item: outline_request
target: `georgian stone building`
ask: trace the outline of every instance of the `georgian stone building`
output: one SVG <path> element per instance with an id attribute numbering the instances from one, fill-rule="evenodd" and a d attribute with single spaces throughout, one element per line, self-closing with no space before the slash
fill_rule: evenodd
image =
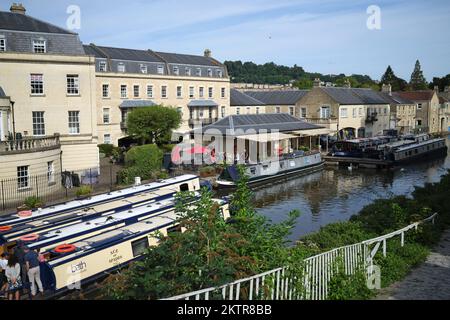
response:
<path id="1" fill-rule="evenodd" d="M 92 44 L 84 47 L 86 54 L 95 58 L 95 73 L 96 83 L 95 87 L 97 110 L 97 124 L 100 143 L 119 145 L 119 140 L 127 136 L 126 125 L 127 114 L 136 107 L 150 107 L 154 105 L 162 105 L 175 108 L 182 114 L 182 124 L 178 131 L 183 134 L 192 129 L 201 122 L 205 125 L 213 123 L 227 115 L 230 105 L 230 80 L 228 76 L 226 67 L 211 57 L 211 53 L 208 49 L 202 56 L 157 52 L 150 50 L 144 50 L 104 47 Z"/>
<path id="2" fill-rule="evenodd" d="M 1 89 L 0 106 L 0 156 L 2 165 L 0 169 L 0 178 L 17 178 L 24 189 L 28 187 L 28 176 L 47 174 L 51 184 L 53 174 L 65 170 L 81 172 L 86 169 L 99 168 L 95 90 L 95 59 L 85 54 L 83 46 L 77 34 L 28 16 L 24 7 L 20 5 L 12 5 L 10 12 L 0 12 L 0 85 Z"/>

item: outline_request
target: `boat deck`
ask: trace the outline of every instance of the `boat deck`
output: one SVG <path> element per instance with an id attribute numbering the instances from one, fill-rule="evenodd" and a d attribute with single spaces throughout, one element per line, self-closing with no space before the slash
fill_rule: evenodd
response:
<path id="1" fill-rule="evenodd" d="M 326 164 L 331 165 L 348 166 L 353 165 L 366 168 L 376 168 L 383 169 L 390 168 L 394 166 L 394 161 L 386 160 L 382 160 L 366 158 L 341 157 L 340 157 L 322 156 Z"/>

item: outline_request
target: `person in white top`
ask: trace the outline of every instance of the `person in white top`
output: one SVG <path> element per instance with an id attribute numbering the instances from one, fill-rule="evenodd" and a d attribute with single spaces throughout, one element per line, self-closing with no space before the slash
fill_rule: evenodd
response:
<path id="1" fill-rule="evenodd" d="M 9 257 L 8 263 L 5 270 L 5 274 L 8 280 L 8 284 L 9 292 L 8 291 L 9 300 L 20 300 L 20 292 L 23 286 L 21 276 L 21 267 L 16 256 L 14 254 Z"/>
<path id="2" fill-rule="evenodd" d="M 2 253 L 0 259 L 0 295 L 1 297 L 5 297 L 5 295 L 8 285 L 7 279 L 5 274 L 7 265 L 8 263 L 8 254 L 6 253 Z"/>

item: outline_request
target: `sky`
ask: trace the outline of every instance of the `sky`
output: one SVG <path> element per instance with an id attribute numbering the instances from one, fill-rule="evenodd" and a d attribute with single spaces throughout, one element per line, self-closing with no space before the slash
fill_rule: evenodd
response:
<path id="1" fill-rule="evenodd" d="M 230 60 L 252 61 L 256 63 L 274 62 L 278 64 L 291 66 L 297 64 L 309 72 L 319 72 L 325 74 L 368 74 L 374 79 L 380 79 L 387 67 L 391 65 L 396 75 L 409 81 L 416 59 L 420 60 L 425 76 L 429 82 L 434 77 L 441 77 L 450 73 L 450 0 L 444 0 L 295 0 L 184 0 L 111 0 L 107 1 L 93 0 L 21 0 L 29 15 L 52 23 L 67 28 L 68 6 L 75 5 L 80 8 L 80 29 L 75 30 L 83 42 L 100 45 L 201 55 L 207 47 L 212 51 L 213 57 L 221 61 Z M 368 9 L 373 4 L 380 9 L 379 19 L 373 20 L 372 10 L 368 15 Z M 8 10 L 13 1 L 0 0 L 0 10 Z M 369 19 L 380 23 L 377 29 L 369 29 L 366 23 Z"/>

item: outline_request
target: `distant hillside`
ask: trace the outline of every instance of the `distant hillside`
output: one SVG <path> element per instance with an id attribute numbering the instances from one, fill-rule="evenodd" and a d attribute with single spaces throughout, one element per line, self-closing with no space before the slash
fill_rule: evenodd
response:
<path id="1" fill-rule="evenodd" d="M 314 79 L 319 78 L 323 81 L 332 83 L 338 86 L 342 86 L 348 79 L 353 87 L 371 87 L 379 89 L 379 85 L 367 75 L 353 75 L 348 77 L 344 74 L 336 75 L 325 75 L 318 73 L 312 73 L 306 72 L 303 68 L 296 65 L 289 67 L 276 64 L 272 62 L 261 65 L 256 64 L 252 62 L 232 61 L 224 61 L 227 67 L 233 83 L 271 84 L 271 85 L 280 84 L 284 85 L 293 82 L 293 85 L 301 89 L 307 89 L 312 88 Z"/>

